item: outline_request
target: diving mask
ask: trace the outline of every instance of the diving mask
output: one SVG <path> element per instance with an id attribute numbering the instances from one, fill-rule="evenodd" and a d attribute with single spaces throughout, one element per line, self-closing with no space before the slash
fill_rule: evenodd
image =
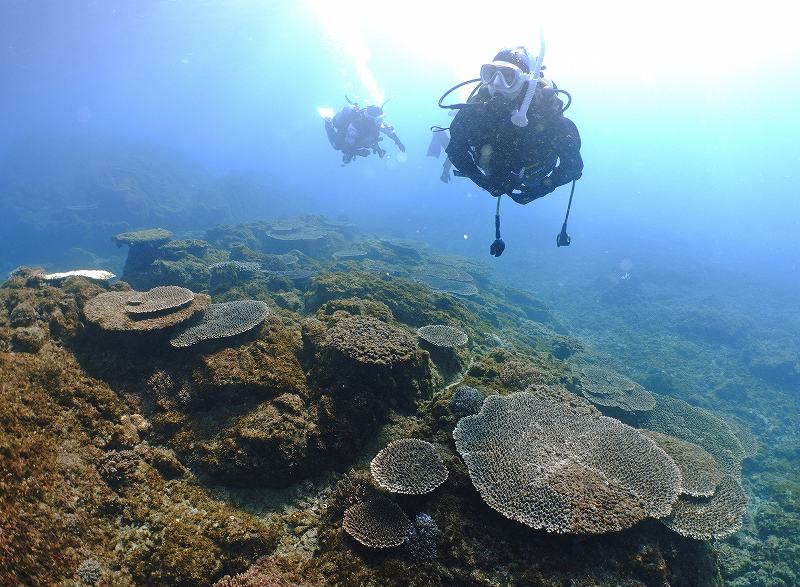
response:
<path id="1" fill-rule="evenodd" d="M 363 114 L 375 122 L 379 122 L 385 115 L 383 111 L 382 107 L 376 106 L 368 106 L 363 110 Z"/>
<path id="2" fill-rule="evenodd" d="M 481 65 L 480 76 L 481 81 L 488 89 L 491 95 L 498 93 L 506 95 L 511 95 L 516 94 L 529 79 L 530 75 L 514 64 L 504 61 L 495 61 Z"/>

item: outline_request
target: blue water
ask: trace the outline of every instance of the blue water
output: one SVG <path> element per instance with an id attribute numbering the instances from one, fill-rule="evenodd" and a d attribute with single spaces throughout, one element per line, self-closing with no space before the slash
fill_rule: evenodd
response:
<path id="1" fill-rule="evenodd" d="M 594 9 L 580 18 L 567 7 L 539 15 L 533 8 L 517 9 L 519 18 L 478 14 L 466 9 L 380 7 L 384 12 L 373 17 L 361 3 L 341 3 L 334 9 L 321 2 L 111 2 L 54 3 L 10 1 L 0 7 L 0 65 L 4 79 L 0 105 L 0 168 L 4 269 L 23 263 L 58 261 L 46 238 L 27 242 L 29 214 L 15 215 L 15 198 L 31 203 L 46 192 L 46 179 L 59 173 L 58 197 L 68 204 L 84 202 L 80 182 L 71 177 L 102 160 L 103 152 L 131 142 L 165 149 L 213 177 L 241 175 L 266 186 L 246 202 L 229 202 L 231 220 L 299 210 L 344 214 L 371 227 L 429 239 L 454 252 L 484 255 L 492 236 L 493 199 L 463 178 L 446 185 L 438 181 L 440 162 L 425 156 L 430 126 L 450 121 L 435 101 L 448 87 L 470 76 L 504 44 L 537 45 L 539 23 L 545 27 L 547 75 L 575 97 L 567 116 L 577 123 L 583 139 L 584 176 L 577 186 L 571 229 L 574 245 L 567 251 L 553 247 L 568 196 L 567 186 L 525 208 L 505 201 L 503 220 L 508 252 L 494 263 L 510 265 L 537 252 L 567 264 L 587 251 L 618 245 L 635 249 L 645 243 L 674 250 L 676 255 L 797 283 L 800 205 L 795 185 L 800 151 L 797 147 L 800 48 L 791 44 L 790 23 L 776 11 L 760 8 L 756 14 L 676 6 L 654 16 L 632 7 L 620 12 Z M 327 143 L 316 109 L 320 106 L 342 107 L 345 93 L 358 100 L 391 95 L 386 117 L 408 147 L 407 158 L 362 159 L 343 169 Z M 160 222 L 170 228 L 204 228 L 208 220 L 183 211 Z M 107 236 L 75 233 L 76 239 L 111 255 Z M 135 223 L 123 208 L 111 209 L 106 220 Z M 36 141 L 19 160 L 22 140 Z M 202 192 L 186 196 L 202 201 Z"/>

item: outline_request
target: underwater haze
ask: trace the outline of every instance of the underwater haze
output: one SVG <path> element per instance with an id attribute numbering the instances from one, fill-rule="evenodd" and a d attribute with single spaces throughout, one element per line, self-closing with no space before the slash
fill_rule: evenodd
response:
<path id="1" fill-rule="evenodd" d="M 784 1 L 768 0 L 745 8 L 729 2 L 471 3 L 239 0 L 1 0 L 0 5 L 0 366 L 0 463 L 9 477 L 43 479 L 35 491 L 0 485 L 0 567 L 0 584 L 305 585 L 716 585 L 786 587 L 800 584 L 800 126 L 800 52 L 794 15 Z M 441 182 L 443 158 L 427 156 L 433 126 L 449 127 L 453 120 L 436 102 L 455 84 L 474 78 L 501 48 L 524 45 L 535 55 L 543 38 L 545 75 L 572 97 L 566 115 L 579 128 L 584 166 L 569 211 L 570 247 L 555 246 L 570 200 L 570 182 L 526 206 L 501 198 L 503 255 L 491 257 L 496 199 L 464 176 Z M 513 404 L 522 395 L 568 409 L 580 428 L 613 437 L 608 424 L 686 441 L 680 448 L 637 434 L 634 446 L 662 447 L 658 482 L 611 479 L 609 494 L 589 477 L 605 475 L 606 453 L 598 457 L 564 504 L 569 524 L 506 502 L 505 471 L 479 472 L 478 455 L 500 449 L 481 435 L 489 409 L 511 429 L 543 417 L 536 433 L 557 417 Z M 319 109 L 341 110 L 349 101 L 384 107 L 406 151 L 383 139 L 386 156 L 357 157 L 347 165 L 329 143 Z M 386 490 L 376 459 L 408 437 L 419 439 L 442 479 L 435 490 Z M 682 464 L 673 452 L 689 443 L 708 457 L 712 489 L 706 495 L 676 488 L 667 508 L 641 496 L 639 484 L 666 488 Z M 24 443 L 38 423 L 26 410 L 42 414 L 53 461 L 32 462 L 41 447 Z M 142 322 L 136 315 L 160 286 L 184 288 Z M 468 342 L 442 341 L 430 342 L 418 327 L 455 325 Z M 120 280 L 46 278 L 46 274 L 79 269 L 111 270 Z M 31 521 L 38 501 L 65 517 L 53 527 Z M 580 516 L 610 503 L 622 504 L 611 518 Z M 82 538 L 73 518 L 103 520 Z M 82 478 L 96 479 L 106 493 L 94 498 Z M 35 545 L 29 558 L 14 554 L 13 542 Z M 444 101 L 466 101 L 471 84 Z M 364 350 L 360 336 L 388 347 Z M 460 512 L 478 512 L 461 526 Z M 62 409 L 71 424 L 57 424 Z"/>
<path id="2" fill-rule="evenodd" d="M 399 231 L 436 239 L 453 249 L 481 254 L 491 239 L 493 200 L 465 178 L 441 185 L 436 161 L 425 157 L 431 124 L 447 125 L 449 118 L 435 104 L 441 94 L 456 83 L 476 76 L 480 65 L 502 47 L 516 44 L 537 46 L 539 25 L 545 26 L 547 75 L 575 98 L 568 114 L 580 129 L 586 168 L 575 195 L 573 250 L 556 251 L 551 247 L 569 193 L 566 187 L 525 209 L 507 201 L 504 212 L 509 247 L 502 264 L 526 256 L 530 243 L 568 263 L 577 248 L 646 242 L 675 248 L 679 255 L 797 280 L 798 200 L 793 182 L 798 164 L 796 105 L 800 88 L 796 73 L 799 58 L 789 15 L 782 19 L 779 2 L 748 11 L 717 3 L 673 3 L 656 11 L 629 3 L 582 9 L 515 6 L 507 14 L 488 15 L 473 7 L 430 6 L 416 10 L 390 5 L 371 10 L 364 4 L 313 2 L 27 2 L 12 0 L 3 4 L 2 53 L 3 86 L 0 146 L 4 152 L 3 179 L 20 172 L 18 159 L 27 141 L 38 140 L 44 165 L 64 167 L 68 159 L 103 142 L 137 141 L 168 149 L 212 174 L 245 173 L 261 178 L 270 193 L 251 202 L 263 211 L 322 210 L 389 223 Z M 405 157 L 358 161 L 343 170 L 327 142 L 315 109 L 321 106 L 342 107 L 345 94 L 364 103 L 391 97 L 386 117 L 409 147 Z M 4 263 L 45 262 L 28 246 Z M 17 228 L 14 216 L 3 220 L 6 231 Z M 80 192 L 62 195 L 80 202 Z M 243 219 L 252 211 L 232 210 Z"/>

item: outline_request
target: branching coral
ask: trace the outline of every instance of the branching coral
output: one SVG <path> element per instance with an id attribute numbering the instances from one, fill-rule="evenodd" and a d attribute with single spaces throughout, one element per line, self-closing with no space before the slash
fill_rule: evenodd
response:
<path id="1" fill-rule="evenodd" d="M 449 402 L 449 407 L 451 411 L 456 418 L 460 418 L 478 413 L 484 401 L 484 396 L 481 391 L 473 387 L 461 385 L 455 391 Z"/>

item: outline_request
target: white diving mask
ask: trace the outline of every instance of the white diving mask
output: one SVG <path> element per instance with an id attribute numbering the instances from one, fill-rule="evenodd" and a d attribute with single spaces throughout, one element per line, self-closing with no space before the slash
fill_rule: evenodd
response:
<path id="1" fill-rule="evenodd" d="M 482 64 L 480 71 L 480 77 L 481 81 L 488 89 L 491 95 L 499 94 L 510 96 L 515 94 L 520 91 L 525 82 L 530 79 L 530 75 L 524 72 L 517 65 L 504 61 L 492 61 L 494 62 Z"/>

